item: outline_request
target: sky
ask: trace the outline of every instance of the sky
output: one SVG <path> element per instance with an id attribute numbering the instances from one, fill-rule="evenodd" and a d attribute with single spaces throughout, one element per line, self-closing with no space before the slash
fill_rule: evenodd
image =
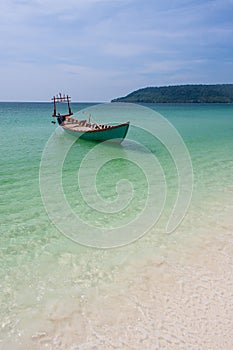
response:
<path id="1" fill-rule="evenodd" d="M 0 0 L 0 101 L 50 101 L 51 97 L 59 92 L 71 95 L 73 101 L 86 102 L 108 102 L 114 98 L 123 96 L 142 87 L 187 84 L 200 84 L 233 83 L 233 0 Z"/>

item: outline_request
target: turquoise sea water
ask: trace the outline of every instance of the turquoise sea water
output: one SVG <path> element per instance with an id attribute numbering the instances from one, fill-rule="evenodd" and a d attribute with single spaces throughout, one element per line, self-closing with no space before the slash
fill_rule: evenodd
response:
<path id="1" fill-rule="evenodd" d="M 39 178 L 40 164 L 44 148 L 49 138 L 56 128 L 51 122 L 52 105 L 45 103 L 0 103 L 1 137 L 0 163 L 1 167 L 1 217 L 0 250 L 0 312 L 1 316 L 0 349 L 29 349 L 32 343 L 35 348 L 62 348 L 55 342 L 63 312 L 67 320 L 67 330 L 69 334 L 69 323 L 74 309 L 71 303 L 80 304 L 95 289 L 99 294 L 116 289 L 115 279 L 119 271 L 126 270 L 125 275 L 127 280 L 127 266 L 144 259 L 168 255 L 173 250 L 182 253 L 188 245 L 192 246 L 198 237 L 217 235 L 223 227 L 231 224 L 233 181 L 233 106 L 221 104 L 158 105 L 154 104 L 144 106 L 163 115 L 178 131 L 186 146 L 191 158 L 193 170 L 193 192 L 190 206 L 181 224 L 172 235 L 167 234 L 165 227 L 176 198 L 178 182 L 175 165 L 169 153 L 163 145 L 151 135 L 132 126 L 138 124 L 138 114 L 130 114 L 131 127 L 128 137 L 147 147 L 157 158 L 163 170 L 167 186 L 165 204 L 159 221 L 139 240 L 123 247 L 107 250 L 90 248 L 74 242 L 61 233 L 49 219 L 41 198 Z M 122 179 L 129 179 L 134 185 L 131 203 L 122 210 L 120 214 L 100 212 L 89 207 L 86 202 L 77 183 L 77 174 L 84 158 L 93 148 L 95 144 L 80 139 L 71 148 L 63 164 L 62 181 L 66 198 L 73 210 L 83 221 L 87 221 L 94 227 L 105 225 L 109 228 L 126 224 L 135 216 L 142 212 L 148 195 L 147 176 L 140 167 L 124 158 L 126 152 L 136 154 L 138 160 L 148 157 L 140 147 L 126 140 L 120 147 L 105 146 L 104 151 L 110 158 L 105 165 L 100 167 L 96 180 L 97 189 L 102 198 L 110 202 L 117 199 L 116 183 Z M 56 141 L 62 148 L 69 136 L 57 128 L 56 133 Z M 75 330 L 84 327 L 83 320 L 89 323 L 87 314 L 82 315 L 80 310 L 80 319 L 76 320 Z M 154 124 L 153 114 L 149 115 L 145 119 L 145 127 L 150 130 Z M 73 111 L 77 112 L 94 104 L 72 104 Z M 158 202 L 163 200 L 160 190 L 161 181 L 152 185 L 157 188 Z M 91 202 L 95 205 L 96 193 L 89 193 Z M 101 122 L 108 122 L 108 115 L 103 114 Z M 87 174 L 86 183 L 87 191 L 91 184 Z M 63 311 L 56 311 L 61 304 L 65 305 Z M 125 116 L 121 115 L 116 121 L 125 121 Z M 128 187 L 121 195 L 127 197 Z M 88 170 L 91 174 L 94 162 Z M 49 169 L 48 174 L 52 174 L 54 169 Z M 93 304 L 93 308 L 98 309 L 98 305 Z M 46 338 L 47 331 L 50 336 Z M 146 171 L 152 171 L 150 167 Z"/>

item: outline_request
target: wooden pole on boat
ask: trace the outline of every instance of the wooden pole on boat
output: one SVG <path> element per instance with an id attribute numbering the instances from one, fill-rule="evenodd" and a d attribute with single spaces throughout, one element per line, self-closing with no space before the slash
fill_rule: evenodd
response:
<path id="1" fill-rule="evenodd" d="M 68 95 L 67 94 L 67 99 L 68 107 L 69 115 L 72 115 L 73 114 L 71 110 L 70 104 L 70 100 Z"/>
<path id="2" fill-rule="evenodd" d="M 53 117 L 56 117 L 56 100 L 54 95 L 53 100 L 54 104 L 54 108 Z"/>

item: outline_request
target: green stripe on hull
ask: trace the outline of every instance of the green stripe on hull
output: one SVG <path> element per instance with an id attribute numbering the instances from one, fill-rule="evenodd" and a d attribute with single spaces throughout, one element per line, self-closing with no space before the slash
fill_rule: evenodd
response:
<path id="1" fill-rule="evenodd" d="M 125 137 L 127 133 L 129 125 L 130 124 L 124 124 L 124 125 L 116 127 L 109 129 L 87 132 L 84 133 L 80 132 L 74 131 L 64 128 L 65 131 L 71 135 L 78 138 L 93 141 L 105 141 L 117 143 L 121 143 Z"/>

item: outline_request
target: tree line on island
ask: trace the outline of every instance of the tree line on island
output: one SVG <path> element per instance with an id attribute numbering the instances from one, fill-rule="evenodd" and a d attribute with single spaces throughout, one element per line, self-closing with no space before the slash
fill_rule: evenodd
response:
<path id="1" fill-rule="evenodd" d="M 142 103 L 233 103 L 233 84 L 226 84 L 204 85 L 201 84 L 197 85 L 180 85 L 172 86 L 150 87 L 142 88 L 131 93 L 124 97 L 120 97 L 112 100 L 111 102 L 119 102 Z"/>

